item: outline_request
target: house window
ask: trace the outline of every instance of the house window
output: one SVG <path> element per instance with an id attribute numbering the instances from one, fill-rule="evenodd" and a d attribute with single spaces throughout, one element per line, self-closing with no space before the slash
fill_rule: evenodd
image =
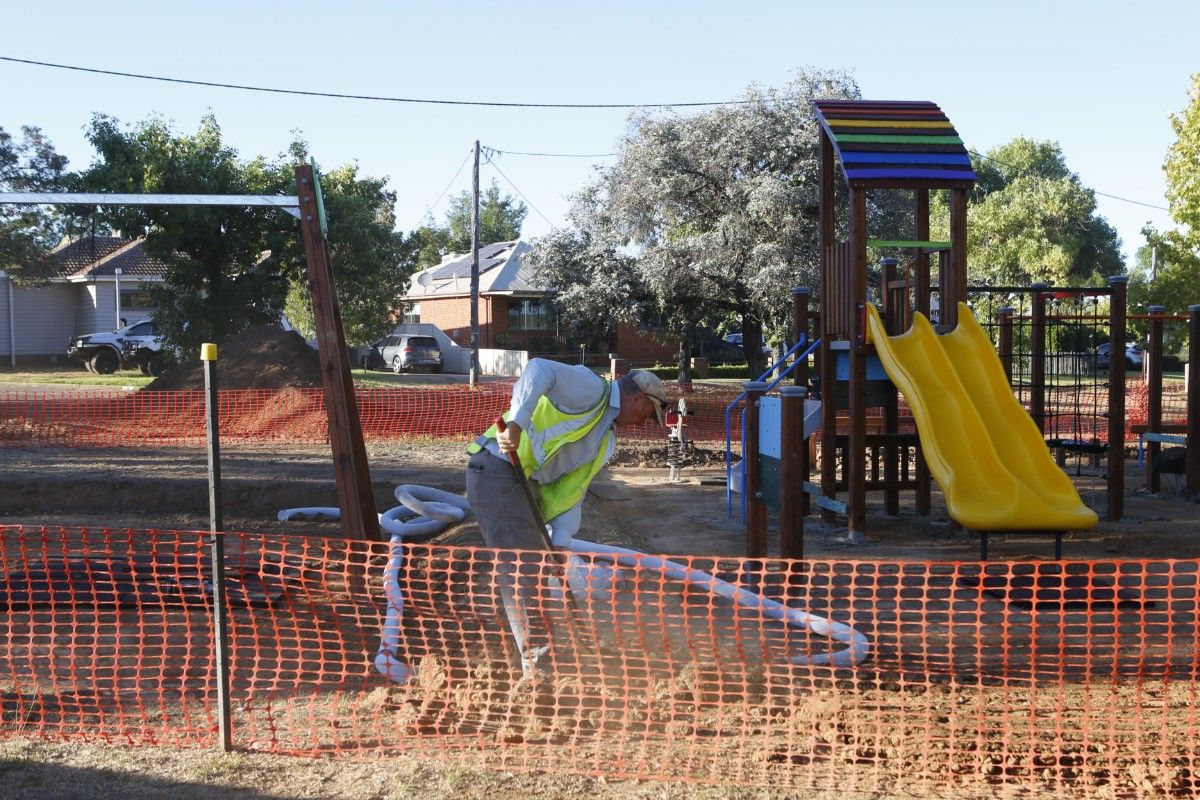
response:
<path id="1" fill-rule="evenodd" d="M 153 311 L 157 309 L 157 305 L 153 299 L 151 293 L 144 289 L 127 289 L 121 288 L 121 304 L 122 312 L 127 311 Z"/>
<path id="2" fill-rule="evenodd" d="M 420 311 L 420 303 L 405 303 L 404 305 L 402 322 L 405 324 L 418 324 L 421 322 Z"/>
<path id="3" fill-rule="evenodd" d="M 528 330 L 549 330 L 552 326 L 552 310 L 549 301 L 541 298 L 531 299 L 510 298 L 508 308 L 508 327 L 509 331 Z"/>

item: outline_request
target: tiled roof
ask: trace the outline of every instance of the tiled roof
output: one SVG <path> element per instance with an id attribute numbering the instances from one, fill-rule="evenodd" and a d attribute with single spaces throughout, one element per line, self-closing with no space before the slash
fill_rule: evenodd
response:
<path id="1" fill-rule="evenodd" d="M 526 262 L 525 256 L 530 250 L 528 243 L 517 240 L 486 245 L 480 248 L 480 294 L 499 293 L 545 293 L 545 289 L 535 279 L 531 268 Z M 471 256 L 452 254 L 438 264 L 416 273 L 411 280 L 405 300 L 417 300 L 425 298 L 457 296 L 468 294 L 470 289 Z"/>
<path id="2" fill-rule="evenodd" d="M 100 277 L 113 277 L 117 267 L 121 268 L 123 277 L 140 278 L 161 278 L 166 270 L 166 265 L 145 252 L 143 239 L 131 239 L 109 236 L 86 236 L 59 246 L 46 258 L 50 265 L 49 278 L 60 280 L 88 280 Z"/>
<path id="3" fill-rule="evenodd" d="M 946 116 L 936 104 L 926 101 L 881 101 L 813 100 L 817 119 L 832 141 L 849 186 L 869 188 L 875 186 L 943 188 L 962 188 L 972 185 L 976 178 L 963 142 Z"/>

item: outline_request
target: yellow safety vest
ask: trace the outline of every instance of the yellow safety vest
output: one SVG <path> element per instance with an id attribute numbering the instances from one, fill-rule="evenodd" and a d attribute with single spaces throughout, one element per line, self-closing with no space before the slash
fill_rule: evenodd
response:
<path id="1" fill-rule="evenodd" d="M 611 383 L 605 380 L 605 389 L 596 405 L 581 413 L 573 414 L 562 411 L 544 396 L 540 398 L 532 416 L 531 428 L 522 432 L 518 453 L 526 477 L 532 476 L 553 458 L 562 447 L 583 438 L 599 424 L 607 410 L 611 391 Z M 544 518 L 548 521 L 572 508 L 583 498 L 591 481 L 603 466 L 612 432 L 604 434 L 596 455 L 590 460 L 549 482 L 535 482 L 540 507 Z M 496 439 L 497 429 L 494 424 L 467 449 L 472 454 L 479 452 L 490 439 Z M 507 422 L 508 411 L 503 415 Z"/>

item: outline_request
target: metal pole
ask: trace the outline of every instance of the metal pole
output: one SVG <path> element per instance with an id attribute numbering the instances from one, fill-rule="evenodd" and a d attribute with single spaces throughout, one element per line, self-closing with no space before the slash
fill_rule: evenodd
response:
<path id="1" fill-rule="evenodd" d="M 208 467 L 211 559 L 214 635 L 218 721 L 221 750 L 228 752 L 232 749 L 229 691 L 228 624 L 225 591 L 225 574 L 223 524 L 221 512 L 218 384 L 216 364 L 217 358 L 217 344 L 207 343 L 201 346 L 201 359 L 204 365 L 207 418 Z"/>
<path id="2" fill-rule="evenodd" d="M 115 321 L 114 330 L 123 327 L 121 323 L 121 305 L 120 282 L 122 271 L 121 267 L 115 267 L 114 272 L 115 314 Z"/>
<path id="3" fill-rule="evenodd" d="M 479 213 L 479 171 L 480 145 L 477 139 L 474 144 L 474 151 L 472 217 L 471 225 L 472 229 L 471 302 L 470 315 L 471 332 L 470 336 L 471 350 L 471 362 L 469 370 L 469 383 L 472 387 L 476 385 L 479 374 Z"/>

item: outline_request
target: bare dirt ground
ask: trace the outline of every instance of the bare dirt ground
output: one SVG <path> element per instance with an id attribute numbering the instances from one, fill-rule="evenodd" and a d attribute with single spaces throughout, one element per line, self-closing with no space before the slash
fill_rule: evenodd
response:
<path id="1" fill-rule="evenodd" d="M 348 760 L 298 759 L 249 753 L 222 754 L 161 748 L 136 750 L 15 739 L 0 741 L 0 776 L 6 797 L 234 797 L 257 798 L 328 797 L 487 797 L 499 800 L 534 797 L 642 798 L 745 798 L 770 796 L 767 791 L 589 779 L 559 774 L 531 776 L 448 767 L 414 757 L 395 762 L 364 764 Z M 205 453 L 193 448 L 159 450 L 137 447 L 124 449 L 0 449 L 0 524 L 94 528 L 206 529 L 208 520 Z M 617 463 L 599 480 L 587 502 L 581 537 L 655 553 L 732 557 L 744 554 L 744 536 L 734 496 L 734 515 L 727 515 L 723 470 L 710 450 L 699 465 L 684 469 L 682 482 L 669 483 L 656 448 L 626 446 Z M 329 451 L 322 447 L 232 447 L 225 450 L 222 466 L 226 530 L 336 537 L 341 532 L 337 523 L 305 521 L 279 522 L 274 514 L 284 507 L 337 504 Z M 1164 492 L 1154 497 L 1143 490 L 1144 472 L 1128 459 L 1125 519 L 1066 537 L 1063 550 L 1067 559 L 1141 559 L 1196 558 L 1200 545 L 1200 508 L 1173 495 L 1174 478 L 1163 476 Z M 932 518 L 917 517 L 905 496 L 900 517 L 883 516 L 877 501 L 872 504 L 866 544 L 848 544 L 844 528 L 808 517 L 805 554 L 812 559 L 976 560 L 978 539 L 954 532 L 936 495 Z M 367 445 L 379 510 L 393 506 L 392 490 L 399 483 L 418 483 L 461 493 L 466 456 L 461 443 L 387 443 Z M 1044 559 L 1052 555 L 1052 539 L 1040 534 L 996 536 L 991 547 L 994 560 Z M 1106 501 L 1099 477 L 1079 477 L 1083 500 L 1102 512 Z M 442 534 L 443 542 L 480 543 L 470 520 Z M 772 524 L 771 549 L 777 552 L 777 536 Z"/>

